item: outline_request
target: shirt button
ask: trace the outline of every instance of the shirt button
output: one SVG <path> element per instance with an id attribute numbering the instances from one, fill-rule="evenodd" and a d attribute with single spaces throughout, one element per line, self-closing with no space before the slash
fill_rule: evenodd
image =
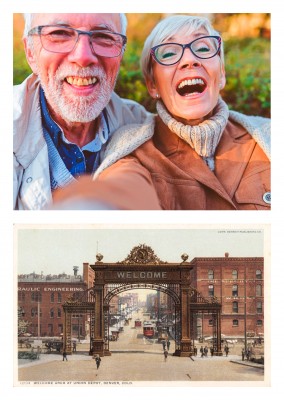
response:
<path id="1" fill-rule="evenodd" d="M 31 183 L 33 179 L 31 178 L 33 177 L 29 177 L 26 179 L 26 183 Z"/>
<path id="2" fill-rule="evenodd" d="M 263 196 L 263 201 L 268 204 L 271 204 L 271 192 L 266 192 Z"/>

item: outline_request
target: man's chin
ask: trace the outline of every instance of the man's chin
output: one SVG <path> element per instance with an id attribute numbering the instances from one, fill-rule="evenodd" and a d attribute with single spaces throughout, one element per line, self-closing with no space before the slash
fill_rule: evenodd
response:
<path id="1" fill-rule="evenodd" d="M 92 107 L 92 104 L 96 103 L 96 99 L 91 102 L 89 102 L 83 105 L 81 103 L 80 105 L 73 103 L 69 103 L 68 105 L 64 104 L 60 104 L 56 107 L 57 113 L 62 119 L 68 123 L 88 123 L 94 121 L 100 114 L 105 106 L 105 105 L 101 104 L 100 106 Z"/>

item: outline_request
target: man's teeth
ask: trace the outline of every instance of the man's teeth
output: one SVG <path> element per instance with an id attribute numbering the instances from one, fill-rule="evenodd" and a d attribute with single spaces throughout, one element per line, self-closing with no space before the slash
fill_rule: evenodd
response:
<path id="1" fill-rule="evenodd" d="M 182 81 L 178 86 L 179 89 L 182 88 L 187 85 L 195 85 L 199 84 L 201 85 L 205 85 L 205 83 L 202 79 L 198 78 L 199 79 L 190 79 Z"/>
<path id="2" fill-rule="evenodd" d="M 97 82 L 97 78 L 93 77 L 94 78 L 81 78 L 71 77 L 67 77 L 66 80 L 69 84 L 79 86 L 86 86 L 94 84 Z"/>

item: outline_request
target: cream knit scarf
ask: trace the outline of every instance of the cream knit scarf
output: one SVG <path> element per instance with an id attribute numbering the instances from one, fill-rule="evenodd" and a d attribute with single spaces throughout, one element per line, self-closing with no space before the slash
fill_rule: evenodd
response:
<path id="1" fill-rule="evenodd" d="M 177 121 L 170 115 L 162 102 L 158 100 L 156 107 L 159 116 L 168 128 L 189 144 L 204 160 L 210 169 L 214 172 L 214 155 L 219 142 L 228 120 L 229 114 L 229 110 L 225 102 L 219 97 L 218 102 L 214 110 L 214 115 L 207 120 L 204 121 L 198 125 L 194 126 L 189 125 L 185 125 Z"/>

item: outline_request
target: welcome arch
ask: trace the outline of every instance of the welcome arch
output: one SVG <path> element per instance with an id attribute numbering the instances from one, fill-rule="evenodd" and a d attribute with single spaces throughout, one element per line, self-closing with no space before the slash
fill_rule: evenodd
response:
<path id="1" fill-rule="evenodd" d="M 183 262 L 175 263 L 171 263 L 165 262 L 159 259 L 151 248 L 151 247 L 141 244 L 132 249 L 130 253 L 125 260 L 115 263 L 104 263 L 102 254 L 96 254 L 97 262 L 90 266 L 94 271 L 95 275 L 94 284 L 91 292 L 95 300 L 92 304 L 92 313 L 94 316 L 93 326 L 91 328 L 92 333 L 91 342 L 91 346 L 92 352 L 101 356 L 110 355 L 108 340 L 107 330 L 109 306 L 110 299 L 114 296 L 124 291 L 135 289 L 152 289 L 164 292 L 173 299 L 175 307 L 176 320 L 181 321 L 176 339 L 176 348 L 175 355 L 182 356 L 189 356 L 193 354 L 192 337 L 192 323 L 194 314 L 198 312 L 205 312 L 212 313 L 216 322 L 215 354 L 221 354 L 221 329 L 220 322 L 221 304 L 217 302 L 215 298 L 205 299 L 191 286 L 191 272 L 192 268 L 191 264 L 187 261 L 188 257 L 185 253 L 181 257 Z M 66 343 L 66 349 L 71 351 Z M 66 333 L 65 338 L 69 335 Z"/>

